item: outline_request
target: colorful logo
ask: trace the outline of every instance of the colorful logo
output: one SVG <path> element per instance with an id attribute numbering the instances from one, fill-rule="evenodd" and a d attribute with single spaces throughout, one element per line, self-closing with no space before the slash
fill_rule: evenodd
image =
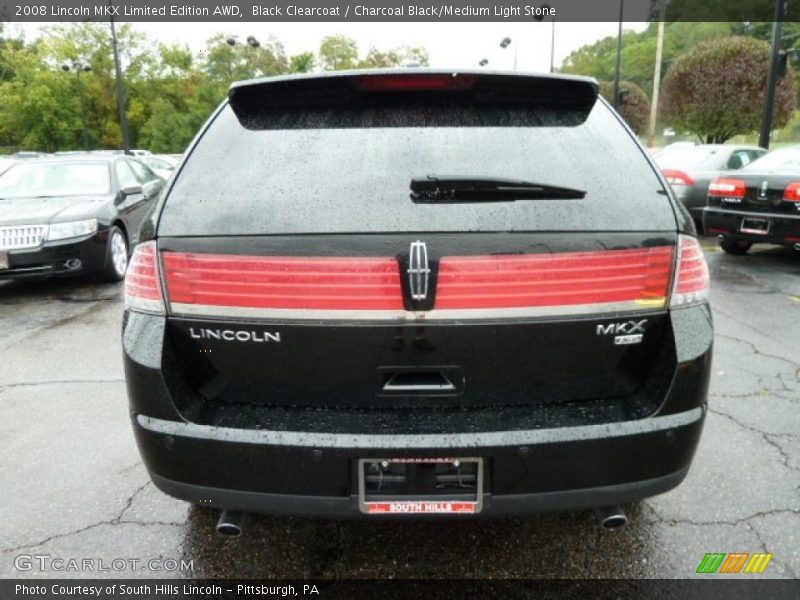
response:
<path id="1" fill-rule="evenodd" d="M 752 553 L 707 553 L 701 561 L 697 569 L 696 573 L 709 574 L 726 573 L 730 574 L 747 573 L 752 574 L 759 573 L 763 573 L 773 556 L 771 553 Z"/>

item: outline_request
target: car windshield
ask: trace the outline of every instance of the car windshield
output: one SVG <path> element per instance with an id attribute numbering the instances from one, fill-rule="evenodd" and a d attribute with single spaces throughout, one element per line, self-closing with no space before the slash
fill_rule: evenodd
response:
<path id="1" fill-rule="evenodd" d="M 152 158 L 148 157 L 143 160 L 150 168 L 154 169 L 173 170 L 173 165 L 163 159 L 159 158 Z"/>
<path id="2" fill-rule="evenodd" d="M 775 150 L 754 161 L 743 168 L 742 170 L 749 170 L 753 171 L 766 170 L 788 171 L 793 172 L 800 172 L 800 148 L 794 147 Z"/>
<path id="3" fill-rule="evenodd" d="M 22 163 L 13 166 L 0 176 L 0 199 L 12 198 L 91 195 L 107 194 L 110 190 L 110 177 L 108 165 L 104 162 L 90 163 Z"/>

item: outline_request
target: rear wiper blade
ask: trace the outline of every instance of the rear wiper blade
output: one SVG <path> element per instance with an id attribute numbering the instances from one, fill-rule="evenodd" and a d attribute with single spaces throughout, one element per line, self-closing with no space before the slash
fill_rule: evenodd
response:
<path id="1" fill-rule="evenodd" d="M 537 199 L 583 199 L 587 193 L 583 190 L 522 180 L 495 178 L 428 175 L 420 178 L 413 178 L 410 185 L 412 202 L 421 203 L 495 202 Z"/>

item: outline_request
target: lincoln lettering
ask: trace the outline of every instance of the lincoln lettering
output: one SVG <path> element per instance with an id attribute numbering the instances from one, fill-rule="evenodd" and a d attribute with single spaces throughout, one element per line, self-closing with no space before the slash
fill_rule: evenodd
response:
<path id="1" fill-rule="evenodd" d="M 279 332 L 253 331 L 240 330 L 238 331 L 226 329 L 206 329 L 204 328 L 196 329 L 192 327 L 189 331 L 191 338 L 196 339 L 230 341 L 264 343 L 274 342 L 279 343 L 281 340 Z"/>

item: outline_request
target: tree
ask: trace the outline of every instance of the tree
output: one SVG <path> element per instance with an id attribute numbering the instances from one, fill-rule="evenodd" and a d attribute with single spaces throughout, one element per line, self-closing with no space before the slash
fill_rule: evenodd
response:
<path id="1" fill-rule="evenodd" d="M 369 51 L 365 58 L 359 61 L 357 67 L 360 68 L 391 68 L 403 66 L 413 63 L 422 66 L 427 66 L 429 62 L 429 58 L 427 52 L 422 48 L 412 48 L 406 47 L 391 49 L 387 51 L 382 51 L 372 47 Z"/>
<path id="2" fill-rule="evenodd" d="M 413 63 L 417 64 L 421 67 L 428 67 L 430 62 L 429 55 L 426 49 L 422 47 L 406 47 L 402 49 L 406 63 Z"/>
<path id="3" fill-rule="evenodd" d="M 622 100 L 619 110 L 620 114 L 626 122 L 637 135 L 643 134 L 646 130 L 649 118 L 650 108 L 650 103 L 647 95 L 637 84 L 627 81 L 620 81 L 620 89 Z M 600 84 L 600 93 L 613 105 L 613 94 L 614 86 L 613 81 L 602 81 Z"/>
<path id="4" fill-rule="evenodd" d="M 623 31 L 622 72 L 624 79 L 636 84 L 645 90 L 651 90 L 655 63 L 657 28 L 657 23 L 652 23 L 643 32 Z M 665 72 L 677 57 L 701 41 L 730 36 L 735 25 L 730 23 L 692 22 L 666 23 L 662 63 Z M 617 40 L 616 36 L 610 36 L 575 50 L 563 61 L 561 72 L 591 76 L 601 80 L 611 80 L 614 76 L 616 58 Z"/>
<path id="5" fill-rule="evenodd" d="M 258 44 L 235 38 L 232 45 L 228 43 L 229 36 L 218 34 L 209 39 L 205 50 L 196 55 L 185 45 L 153 44 L 129 22 L 117 29 L 127 101 L 126 108 L 132 147 L 146 147 L 159 152 L 181 152 L 227 94 L 230 84 L 236 80 L 294 72 L 311 72 L 319 65 L 326 69 L 398 66 L 410 61 L 427 64 L 427 52 L 422 48 L 373 49 L 360 61 L 356 42 L 342 35 L 323 39 L 318 62 L 313 52 L 303 52 L 288 58 L 281 40 L 270 37 Z M 120 148 L 122 143 L 117 111 L 115 71 L 108 23 L 83 22 L 49 26 L 38 40 L 27 43 L 20 36 L 12 38 L 4 24 L 0 22 L 0 147 L 51 151 L 83 148 L 84 106 L 87 110 L 89 138 L 93 148 Z M 91 71 L 63 71 L 60 66 L 77 62 L 90 65 Z"/>
<path id="6" fill-rule="evenodd" d="M 324 70 L 336 70 L 353 69 L 357 67 L 358 63 L 358 48 L 355 41 L 342 35 L 324 37 L 320 44 L 319 57 L 321 65 Z"/>
<path id="7" fill-rule="evenodd" d="M 165 153 L 182 152 L 191 140 L 196 130 L 191 121 L 190 113 L 178 109 L 166 99 L 160 98 L 155 101 L 151 109 L 151 115 L 141 129 L 140 144 L 156 153 Z"/>
<path id="8" fill-rule="evenodd" d="M 756 132 L 761 123 L 769 61 L 769 44 L 752 38 L 733 36 L 699 44 L 676 60 L 663 81 L 661 110 L 664 120 L 675 128 L 696 134 L 707 143 L 721 143 L 736 135 Z M 778 128 L 786 124 L 791 117 L 796 104 L 796 95 L 793 69 L 789 66 L 785 75 L 776 88 L 774 126 Z"/>
<path id="9" fill-rule="evenodd" d="M 304 52 L 293 56 L 289 60 L 289 71 L 293 73 L 305 73 L 313 71 L 315 64 L 315 56 L 313 52 Z"/>

